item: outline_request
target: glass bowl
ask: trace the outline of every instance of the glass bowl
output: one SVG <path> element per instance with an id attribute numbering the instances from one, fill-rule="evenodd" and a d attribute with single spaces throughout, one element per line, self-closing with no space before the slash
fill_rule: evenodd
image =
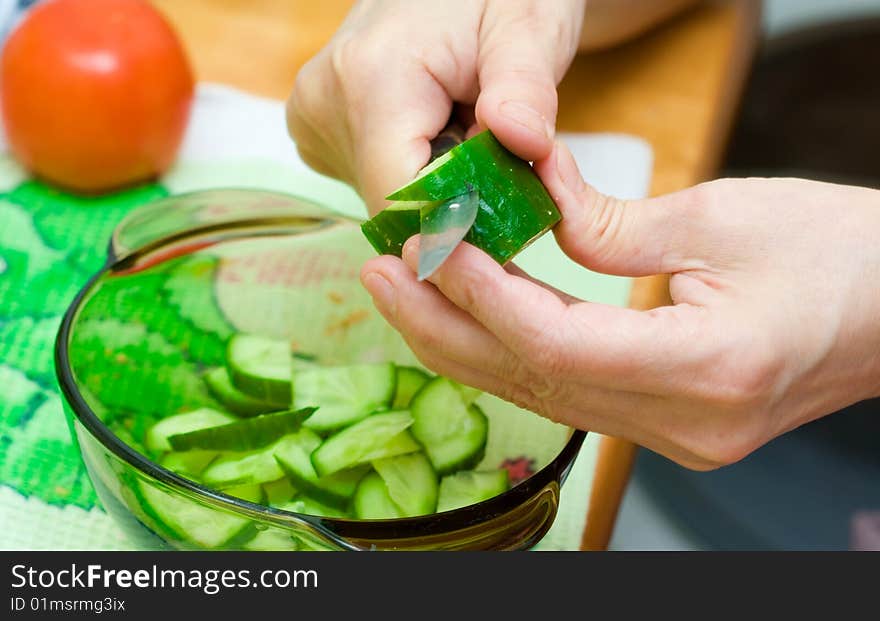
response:
<path id="1" fill-rule="evenodd" d="M 159 200 L 133 212 L 119 224 L 109 244 L 107 265 L 86 284 L 66 313 L 55 344 L 56 368 L 72 433 L 102 504 L 140 548 L 317 549 L 346 550 L 393 549 L 530 549 L 545 535 L 556 515 L 561 487 L 585 438 L 585 433 L 561 426 L 484 393 L 477 401 L 489 417 L 491 430 L 482 467 L 509 467 L 513 482 L 509 491 L 476 505 L 426 516 L 386 520 L 335 519 L 289 512 L 250 502 L 205 487 L 157 465 L 141 447 L 145 429 L 160 417 L 205 406 L 217 407 L 200 376 L 206 369 L 223 364 L 226 339 L 234 332 L 254 333 L 288 341 L 293 346 L 331 364 L 392 360 L 399 364 L 419 365 L 401 337 L 376 312 L 358 277 L 360 267 L 374 252 L 359 230 L 359 222 L 302 199 L 272 192 L 230 189 L 196 192 Z M 169 526 L 144 499 L 145 492 L 198 526 L 188 530 Z M 224 541 L 212 534 L 211 525 L 231 526 L 239 534 Z"/>

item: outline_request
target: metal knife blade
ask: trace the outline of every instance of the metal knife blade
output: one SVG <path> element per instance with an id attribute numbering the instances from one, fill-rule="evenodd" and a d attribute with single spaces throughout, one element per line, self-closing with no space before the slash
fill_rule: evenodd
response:
<path id="1" fill-rule="evenodd" d="M 418 280 L 422 281 L 431 276 L 449 256 L 464 238 L 475 221 L 479 206 L 479 193 L 468 184 L 468 192 L 446 200 L 438 205 L 428 205 L 421 208 L 420 215 L 420 242 L 418 272 Z"/>

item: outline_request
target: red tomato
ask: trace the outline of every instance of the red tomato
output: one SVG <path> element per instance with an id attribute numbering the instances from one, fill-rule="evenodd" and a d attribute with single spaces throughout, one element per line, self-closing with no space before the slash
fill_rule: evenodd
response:
<path id="1" fill-rule="evenodd" d="M 164 171 L 174 160 L 188 122 L 194 88 L 194 78 L 183 48 L 171 27 L 153 7 L 143 0 L 51 0 L 35 6 L 9 37 L 0 58 L 0 108 L 8 142 L 14 155 L 35 175 L 74 191 L 90 193 L 105 191 L 148 179 Z"/>

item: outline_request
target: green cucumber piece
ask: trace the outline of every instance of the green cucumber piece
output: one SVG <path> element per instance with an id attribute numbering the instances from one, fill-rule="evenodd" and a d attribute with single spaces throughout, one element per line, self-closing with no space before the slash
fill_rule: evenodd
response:
<path id="1" fill-rule="evenodd" d="M 438 477 L 426 456 L 420 452 L 372 461 L 373 467 L 387 486 L 390 497 L 406 517 L 432 514 L 436 510 L 438 495 Z"/>
<path id="2" fill-rule="evenodd" d="M 413 396 L 432 378 L 429 374 L 418 368 L 410 366 L 396 366 L 396 385 L 395 392 L 391 407 L 392 410 L 404 409 L 408 408 Z"/>
<path id="3" fill-rule="evenodd" d="M 422 450 L 421 446 L 409 431 L 404 430 L 392 438 L 385 444 L 377 448 L 369 453 L 363 458 L 363 462 L 370 462 L 374 460 L 382 459 L 415 452 Z"/>
<path id="4" fill-rule="evenodd" d="M 231 514 L 215 508 L 200 505 L 193 499 L 167 491 L 155 485 L 139 479 L 139 497 L 147 514 L 156 517 L 170 532 L 176 538 L 201 548 L 220 548 L 241 536 L 250 528 L 252 522 L 249 518 Z M 246 486 L 223 491 L 225 493 L 255 503 L 261 502 L 263 497 L 260 486 Z"/>
<path id="5" fill-rule="evenodd" d="M 333 431 L 354 423 L 379 410 L 387 409 L 394 395 L 396 376 L 394 365 L 389 363 L 328 367 L 316 367 L 297 372 L 294 377 L 294 408 L 317 406 L 319 410 L 304 423 L 306 427 L 321 433 Z"/>
<path id="6" fill-rule="evenodd" d="M 302 495 L 310 497 L 323 504 L 341 509 L 347 506 L 356 489 L 359 482 L 370 468 L 365 464 L 359 467 L 342 470 L 323 477 L 319 477 L 310 461 L 310 454 L 303 450 L 297 455 L 288 454 L 283 456 L 276 453 L 275 457 L 281 469 L 294 487 L 300 490 Z"/>
<path id="7" fill-rule="evenodd" d="M 171 452 L 164 455 L 159 461 L 159 465 L 168 470 L 176 473 L 190 479 L 199 479 L 204 471 L 218 456 L 218 452 L 214 451 L 188 451 L 186 452 Z"/>
<path id="8" fill-rule="evenodd" d="M 357 489 L 353 501 L 353 508 L 354 516 L 359 519 L 393 519 L 405 517 L 403 511 L 391 498 L 387 485 L 378 473 L 372 472 L 364 476 Z"/>
<path id="9" fill-rule="evenodd" d="M 202 408 L 197 410 L 168 417 L 161 420 L 147 430 L 145 438 L 145 446 L 149 451 L 160 452 L 166 452 L 172 450 L 169 440 L 170 436 L 229 423 L 235 420 L 232 416 L 209 408 Z"/>
<path id="10" fill-rule="evenodd" d="M 306 430 L 302 430 L 298 433 L 290 434 L 283 437 L 274 444 L 259 450 L 243 452 L 225 453 L 216 460 L 201 474 L 205 484 L 221 489 L 246 484 L 259 484 L 274 481 L 284 476 L 283 472 L 275 459 L 275 453 L 287 454 L 301 450 L 303 445 L 311 446 L 309 437 L 304 434 Z"/>
<path id="11" fill-rule="evenodd" d="M 437 506 L 437 512 L 449 511 L 481 502 L 487 500 L 504 492 L 509 488 L 509 476 L 506 468 L 497 470 L 475 471 L 464 471 L 443 477 L 440 482 Z"/>
<path id="12" fill-rule="evenodd" d="M 229 376 L 234 387 L 255 399 L 277 405 L 276 409 L 289 408 L 292 399 L 291 378 L 293 366 L 291 349 L 289 343 L 256 335 L 239 333 L 232 336 L 227 344 L 226 359 Z"/>
<path id="13" fill-rule="evenodd" d="M 458 145 L 426 167 L 416 179 L 388 196 L 388 200 L 430 202 L 439 201 L 463 194 L 473 188 L 479 193 L 480 204 L 476 219 L 464 240 L 483 250 L 499 263 L 504 264 L 555 225 L 562 218 L 548 192 L 529 164 L 508 151 L 488 130 L 478 134 Z M 379 253 L 400 255 L 398 250 L 412 233 L 411 229 L 396 225 L 403 219 L 398 215 L 379 217 L 383 210 L 361 229 Z"/>
<path id="14" fill-rule="evenodd" d="M 302 408 L 304 409 L 266 414 L 217 426 L 204 428 L 169 436 L 168 442 L 174 450 L 183 451 L 196 449 L 209 450 L 247 451 L 262 448 L 278 440 L 285 435 L 298 431 L 305 420 L 314 412 L 316 408 Z"/>
<path id="15" fill-rule="evenodd" d="M 399 202 L 388 206 L 370 219 L 363 222 L 361 228 L 364 235 L 378 254 L 401 256 L 404 243 L 411 237 L 420 232 L 420 207 L 426 203 L 416 202 Z"/>
<path id="16" fill-rule="evenodd" d="M 287 477 L 282 478 L 272 481 L 263 484 L 263 489 L 266 499 L 268 505 L 273 506 L 289 501 L 299 492 Z"/>
<path id="17" fill-rule="evenodd" d="M 335 507 L 328 506 L 312 498 L 305 496 L 298 496 L 292 500 L 277 507 L 279 509 L 296 513 L 322 517 L 339 518 L 346 518 L 350 517 L 350 513 Z"/>
<path id="18" fill-rule="evenodd" d="M 414 421 L 411 432 L 422 445 L 434 468 L 441 476 L 455 471 L 474 467 L 483 457 L 488 436 L 488 419 L 478 406 L 466 404 L 457 384 L 442 376 L 431 380 L 414 398 L 410 407 Z"/>
<path id="19" fill-rule="evenodd" d="M 230 380 L 228 370 L 224 367 L 217 367 L 205 373 L 204 378 L 205 382 L 213 396 L 228 410 L 241 416 L 254 416 L 271 412 L 278 411 L 279 407 L 275 404 L 262 401 L 254 398 L 236 388 Z"/>
<path id="20" fill-rule="evenodd" d="M 380 458 L 383 450 L 389 442 L 413 424 L 413 418 L 409 411 L 403 410 L 371 415 L 357 423 L 338 432 L 323 442 L 311 455 L 311 460 L 316 472 L 321 477 Z"/>

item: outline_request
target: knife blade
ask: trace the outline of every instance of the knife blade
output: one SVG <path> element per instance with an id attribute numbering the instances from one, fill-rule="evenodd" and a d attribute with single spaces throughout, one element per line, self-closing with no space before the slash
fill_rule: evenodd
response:
<path id="1" fill-rule="evenodd" d="M 457 246 L 464 238 L 474 223 L 479 207 L 479 193 L 468 184 L 468 192 L 448 199 L 437 205 L 431 204 L 422 207 L 420 211 L 420 243 L 418 269 L 418 280 L 422 281 L 431 276 L 451 254 Z"/>

